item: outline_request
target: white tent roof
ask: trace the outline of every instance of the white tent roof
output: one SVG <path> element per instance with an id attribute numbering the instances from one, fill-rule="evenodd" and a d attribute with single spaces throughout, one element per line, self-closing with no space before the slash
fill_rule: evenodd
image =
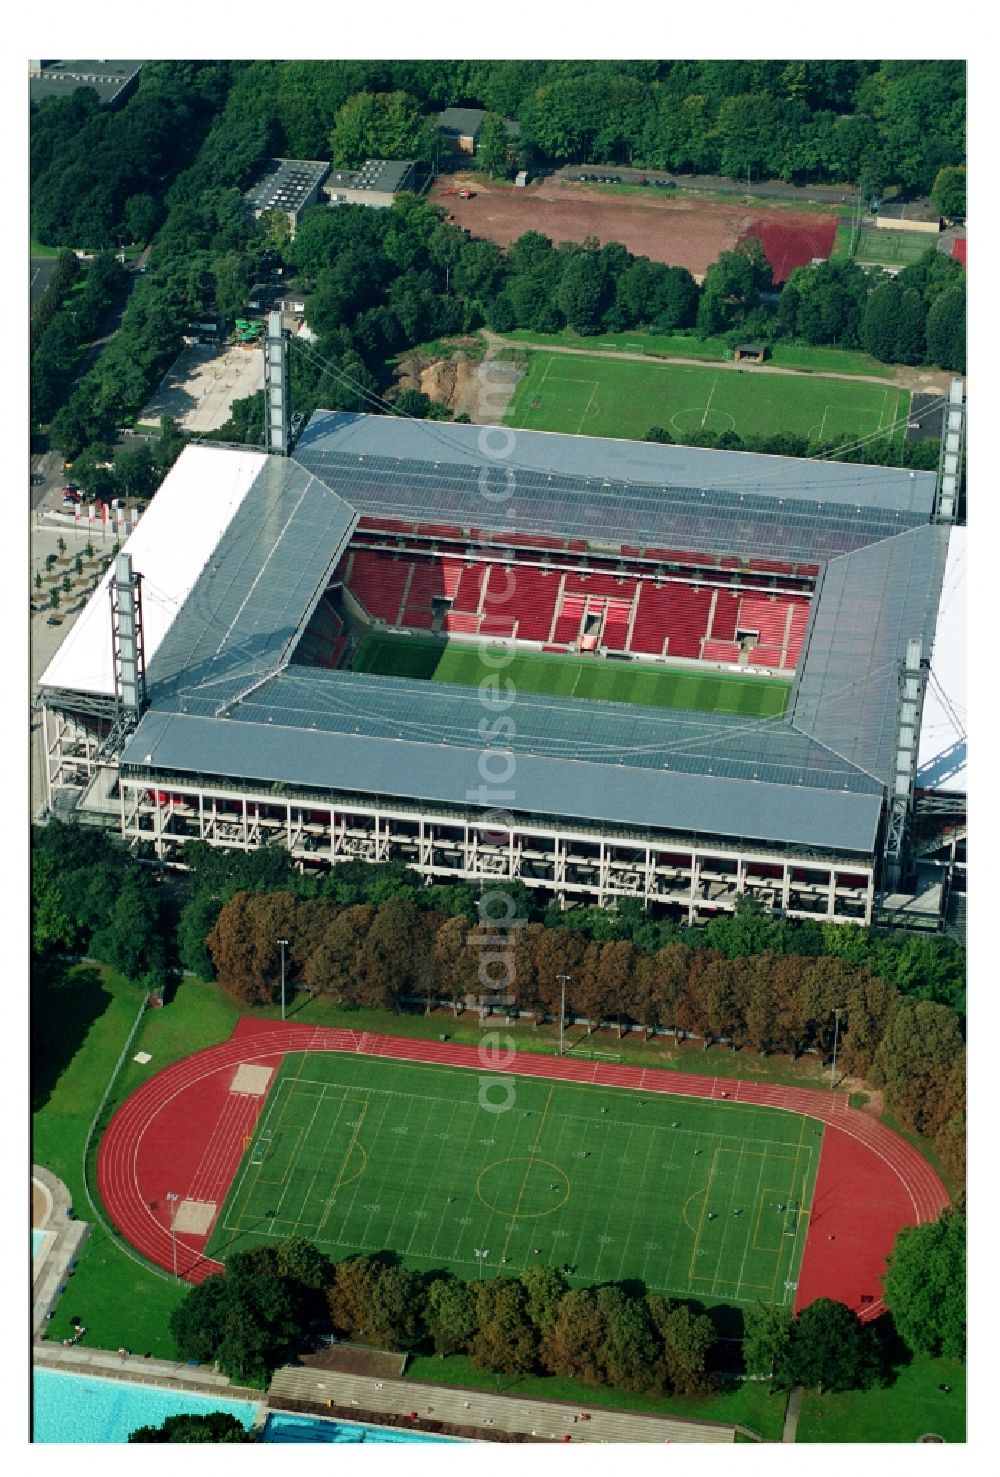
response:
<path id="1" fill-rule="evenodd" d="M 222 447 L 187 446 L 181 454 L 123 548 L 132 557 L 133 569 L 141 574 L 145 661 L 148 665 L 220 539 L 267 459 L 263 453 L 236 451 Z M 106 695 L 114 695 L 109 594 L 112 564 L 40 679 L 40 686 Z"/>
<path id="2" fill-rule="evenodd" d="M 918 755 L 917 784 L 919 788 L 949 793 L 967 793 L 966 724 L 967 720 L 966 669 L 966 571 L 967 529 L 955 526 L 951 531 L 931 659 L 931 674 L 926 689 Z"/>

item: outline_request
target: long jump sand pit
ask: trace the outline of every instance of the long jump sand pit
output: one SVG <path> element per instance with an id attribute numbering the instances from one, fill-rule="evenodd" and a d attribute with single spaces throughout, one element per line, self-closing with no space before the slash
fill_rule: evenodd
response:
<path id="1" fill-rule="evenodd" d="M 525 188 L 494 182 L 467 181 L 477 194 L 469 201 L 441 193 L 445 184 L 459 186 L 466 181 L 456 175 L 435 184 L 430 199 L 447 209 L 454 223 L 474 235 L 505 247 L 527 231 L 537 231 L 555 241 L 582 242 L 588 237 L 623 243 L 631 253 L 667 264 L 686 267 L 699 280 L 723 250 L 731 250 L 754 222 L 798 223 L 806 219 L 811 235 L 832 245 L 836 216 L 750 209 L 735 200 L 731 203 L 704 202 L 690 197 L 669 199 L 661 195 L 613 195 L 554 180 Z"/>
<path id="2" fill-rule="evenodd" d="M 152 400 L 143 410 L 141 420 L 154 423 L 166 415 L 173 418 L 183 430 L 196 434 L 218 429 L 229 419 L 233 402 L 247 397 L 263 388 L 263 349 L 256 345 L 251 348 L 235 345 L 221 349 L 216 346 L 201 344 L 186 348 L 165 377 Z"/>

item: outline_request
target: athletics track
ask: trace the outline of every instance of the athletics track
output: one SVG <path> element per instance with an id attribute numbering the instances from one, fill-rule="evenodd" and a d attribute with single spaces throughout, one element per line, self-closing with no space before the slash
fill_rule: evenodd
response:
<path id="1" fill-rule="evenodd" d="M 483 1061 L 475 1047 L 241 1017 L 229 1041 L 192 1055 L 157 1073 L 130 1095 L 114 1115 L 101 1141 L 97 1164 L 98 1187 L 108 1215 L 123 1239 L 157 1266 L 173 1268 L 169 1192 L 185 1200 L 223 1202 L 266 1097 L 230 1092 L 235 1069 L 241 1064 L 277 1067 L 287 1051 L 337 1051 L 477 1070 L 484 1075 L 511 1074 L 769 1106 L 813 1117 L 826 1125 L 805 1250 L 796 1295 L 796 1310 L 823 1296 L 843 1301 L 866 1319 L 882 1311 L 880 1277 L 899 1228 L 936 1219 L 949 1200 L 944 1187 L 928 1163 L 910 1144 L 872 1117 L 850 1107 L 844 1094 L 758 1084 L 651 1068 L 599 1064 L 519 1051 L 506 1069 Z M 179 1275 L 194 1283 L 223 1268 L 203 1253 L 211 1228 L 205 1235 L 177 1234 Z"/>

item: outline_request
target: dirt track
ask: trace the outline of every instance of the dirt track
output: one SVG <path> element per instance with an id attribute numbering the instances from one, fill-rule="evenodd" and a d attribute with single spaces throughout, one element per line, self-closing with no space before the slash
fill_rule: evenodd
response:
<path id="1" fill-rule="evenodd" d="M 430 198 L 448 210 L 452 221 L 472 234 L 506 247 L 526 231 L 535 230 L 558 242 L 581 242 L 590 235 L 602 242 L 620 241 L 633 253 L 667 264 L 687 267 L 699 281 L 721 251 L 732 249 L 752 221 L 788 225 L 788 210 L 761 211 L 758 206 L 749 210 L 739 203 L 724 204 L 639 195 L 612 195 L 557 181 L 547 181 L 522 189 L 498 181 L 486 185 L 450 175 L 447 182 L 454 187 L 468 182 L 477 194 L 470 201 L 442 195 L 440 182 L 433 188 Z M 835 217 L 816 215 L 809 217 L 811 229 L 818 232 Z"/>

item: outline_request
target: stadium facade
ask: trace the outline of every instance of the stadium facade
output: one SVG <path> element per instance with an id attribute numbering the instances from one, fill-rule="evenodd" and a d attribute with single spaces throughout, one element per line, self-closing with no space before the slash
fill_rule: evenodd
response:
<path id="1" fill-rule="evenodd" d="M 429 881 L 517 878 L 568 905 L 636 898 L 696 923 L 750 895 L 788 916 L 868 923 L 906 886 L 910 830 L 922 772 L 963 785 L 954 724 L 928 744 L 920 729 L 952 539 L 964 417 L 962 382 L 952 384 L 938 473 L 318 411 L 290 455 L 188 446 L 41 679 L 49 812 L 103 820 L 148 854 L 175 861 L 187 840 L 246 849 L 277 842 L 309 869 L 349 860 L 402 860 Z M 789 698 L 781 719 L 647 707 L 511 691 L 503 665 L 512 649 L 587 652 L 591 660 L 787 681 Z M 484 664 L 478 688 L 351 671 L 352 630 L 476 642 Z"/>

